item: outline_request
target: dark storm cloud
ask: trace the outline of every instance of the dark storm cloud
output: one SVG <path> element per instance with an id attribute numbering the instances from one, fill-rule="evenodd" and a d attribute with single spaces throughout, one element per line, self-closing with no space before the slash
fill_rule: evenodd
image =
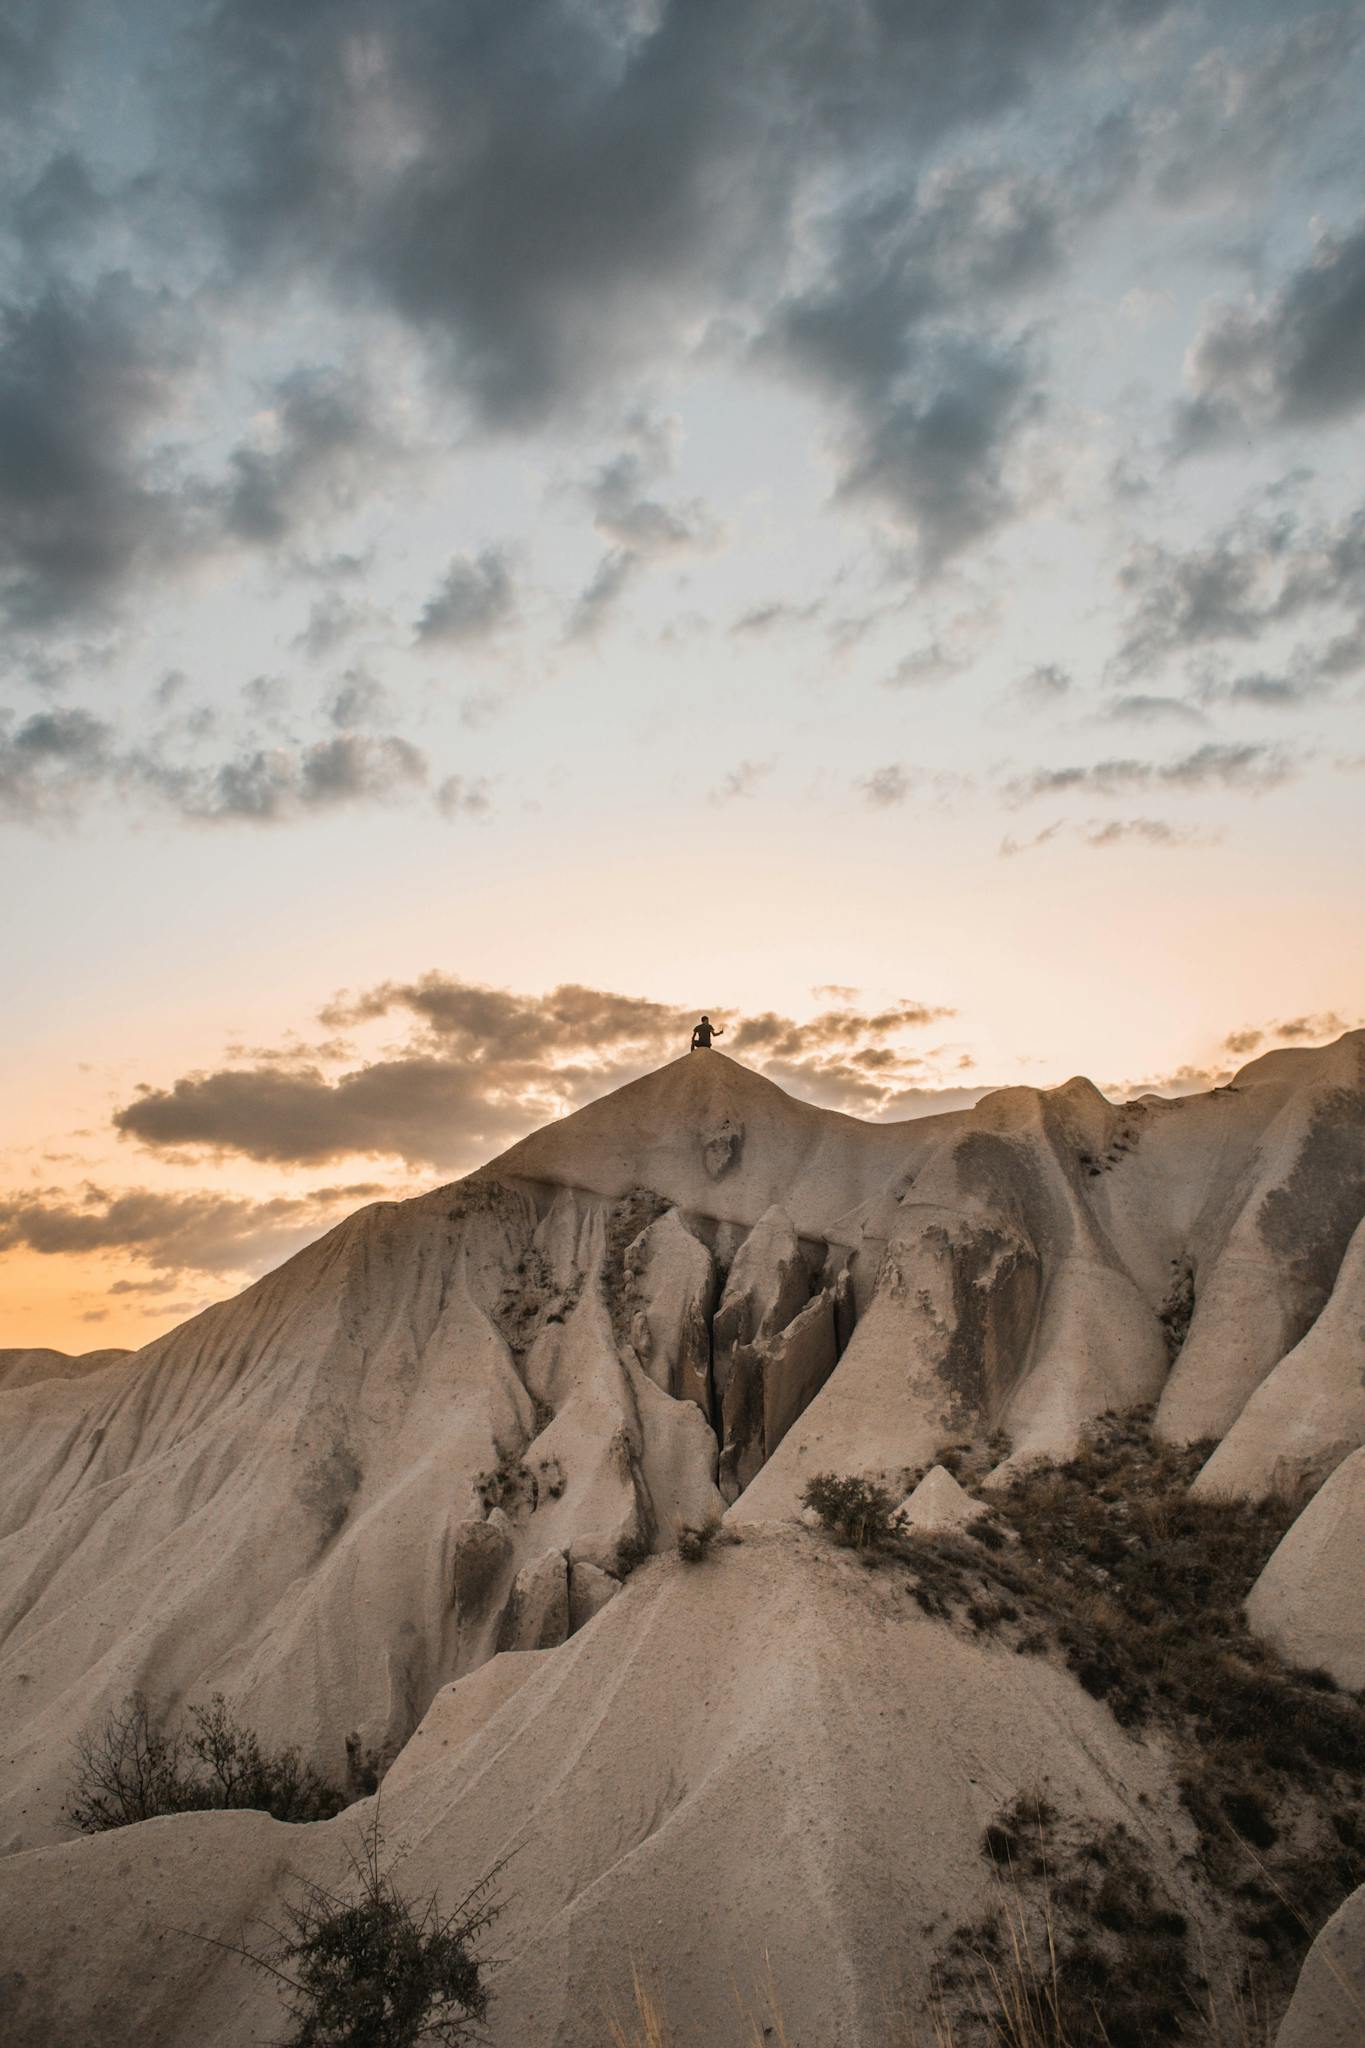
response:
<path id="1" fill-rule="evenodd" d="M 1191 348 L 1189 374 L 1193 392 L 1177 414 L 1177 447 L 1188 453 L 1250 425 L 1267 428 L 1317 426 L 1344 419 L 1365 406 L 1365 223 L 1363 219 L 1349 235 L 1323 237 L 1310 260 L 1269 300 L 1215 308 Z"/>
<path id="2" fill-rule="evenodd" d="M 62 45 L 79 10 L 79 0 L 7 0 L 0 12 L 0 105 L 11 117 L 36 118 L 43 110 L 43 102 L 56 86 Z"/>
<path id="3" fill-rule="evenodd" d="M 817 282 L 780 302 L 765 331 L 761 348 L 819 387 L 845 412 L 838 491 L 846 499 L 871 498 L 914 536 L 922 569 L 930 573 L 1014 510 L 1004 471 L 1012 441 L 1039 405 L 1027 342 L 975 327 L 982 302 L 1007 297 L 1044 280 L 1059 264 L 1062 208 L 1058 192 L 1035 176 L 969 168 L 942 175 L 922 190 L 854 201 L 833 224 L 827 268 Z"/>
<path id="4" fill-rule="evenodd" d="M 108 619 L 140 580 L 168 584 L 194 563 L 228 550 L 277 551 L 310 521 L 343 512 L 376 486 L 399 452 L 381 421 L 382 407 L 360 378 L 328 367 L 298 367 L 261 394 L 262 432 L 231 450 L 220 473 L 195 471 L 173 439 L 178 408 L 207 345 L 203 317 L 167 291 L 149 292 L 123 273 L 107 273 L 88 285 L 49 280 L 33 297 L 0 305 L 0 609 L 21 633 L 51 633 L 87 619 Z"/>
<path id="5" fill-rule="evenodd" d="M 36 628 L 98 612 L 151 557 L 169 567 L 190 543 L 198 509 L 181 491 L 155 480 L 138 457 L 138 435 L 164 418 L 197 346 L 183 310 L 164 294 L 148 293 L 123 275 L 108 275 L 86 288 L 49 284 L 34 301 L 0 306 L 0 605 L 18 628 Z"/>
<path id="6" fill-rule="evenodd" d="M 385 984 L 337 999 L 320 1014 L 326 1027 L 350 1030 L 396 1016 L 408 1017 L 414 1033 L 403 1051 L 335 1075 L 316 1059 L 275 1057 L 181 1077 L 168 1087 L 143 1086 L 113 1117 L 117 1131 L 158 1152 L 236 1153 L 267 1163 L 314 1163 L 355 1155 L 400 1158 L 446 1170 L 464 1170 L 566 1108 L 574 1108 L 684 1052 L 698 1011 L 573 984 L 534 997 L 475 985 L 435 971 L 414 982 Z M 727 1020 L 713 1001 L 709 1013 L 728 1026 L 727 1047 L 809 1098 L 880 1115 L 914 1069 L 917 1086 L 933 1079 L 924 1058 L 901 1047 L 903 1035 L 954 1014 L 944 1007 L 904 999 L 875 1011 L 839 1006 L 802 1023 L 778 1014 Z"/>
<path id="7" fill-rule="evenodd" d="M 1029 385 L 1022 352 L 1002 353 L 970 342 L 940 350 L 938 364 L 926 393 L 900 399 L 855 436 L 838 492 L 846 500 L 869 500 L 886 508 L 915 535 L 922 567 L 930 573 L 1011 515 L 1016 501 L 1005 476 L 1004 456 L 1017 428 L 1034 410 L 1036 399 Z"/>
<path id="8" fill-rule="evenodd" d="M 109 213 L 112 201 L 98 189 L 85 158 L 68 149 L 53 156 L 13 201 L 12 226 L 30 261 L 40 261 L 86 238 Z"/>
<path id="9" fill-rule="evenodd" d="M 297 1250 L 363 1202 L 385 1194 L 377 1183 L 315 1189 L 308 1194 L 257 1201 L 215 1192 L 169 1192 L 140 1189 L 105 1190 L 88 1183 L 76 1197 L 68 1190 L 27 1191 L 0 1197 L 0 1253 L 21 1247 L 45 1256 L 77 1256 L 106 1252 L 123 1253 L 163 1275 L 192 1274 L 223 1275 L 263 1270 Z M 171 1280 L 116 1283 L 115 1292 L 158 1291 Z"/>
<path id="10" fill-rule="evenodd" d="M 1130 757 L 1112 758 L 1088 765 L 1038 769 L 1006 781 L 1005 797 L 1014 804 L 1073 792 L 1110 797 L 1142 789 L 1164 789 L 1195 792 L 1219 788 L 1257 794 L 1283 783 L 1295 773 L 1293 761 L 1282 748 L 1261 744 L 1208 742 L 1189 754 L 1163 763 Z"/>
<path id="11" fill-rule="evenodd" d="M 393 453 L 379 395 L 344 367 L 302 364 L 262 399 L 271 431 L 243 438 L 219 475 L 190 473 L 173 447 L 179 385 L 231 318 L 284 291 L 313 317 L 344 320 L 358 307 L 399 316 L 476 424 L 502 428 L 573 416 L 632 369 L 668 354 L 717 314 L 763 326 L 793 366 L 819 383 L 843 422 L 843 488 L 912 530 L 931 569 L 1012 511 L 1007 455 L 1034 402 L 1023 343 L 977 315 L 1053 275 L 1076 213 L 1095 203 L 1113 148 L 1094 137 L 1058 177 L 1012 167 L 960 165 L 927 178 L 917 167 L 945 137 L 1017 107 L 1082 29 L 1092 51 L 1145 26 L 1158 8 L 1064 0 L 976 0 L 949 10 L 858 0 L 832 15 L 824 0 L 659 0 L 657 5 L 559 0 L 400 0 L 378 12 L 365 0 L 273 9 L 245 0 L 190 11 L 147 3 L 141 40 L 156 62 L 107 82 L 146 101 L 147 168 L 120 185 L 68 150 L 22 168 L 10 214 L 34 247 L 57 252 L 90 229 L 141 278 L 167 236 L 142 201 L 172 204 L 185 271 L 210 276 L 198 315 L 121 277 L 40 280 L 8 308 L 6 369 L 0 375 L 0 593 L 13 619 L 35 630 L 114 605 L 144 571 L 168 582 L 181 561 L 230 546 L 271 550 L 371 492 Z M 593 632 L 641 561 L 701 537 L 697 506 L 670 504 L 608 467 L 597 518 L 609 546 L 573 628 Z M 0 47 L 28 98 L 54 77 L 66 8 L 36 1 L 8 10 Z M 792 282 L 813 192 L 879 195 L 848 201 L 825 274 Z M 418 631 L 434 641 L 483 629 L 478 590 L 435 594 Z M 84 65 L 109 64 L 111 51 L 91 41 Z"/>
<path id="12" fill-rule="evenodd" d="M 608 377 L 667 338 L 682 307 L 775 270 L 801 189 L 832 160 L 873 159 L 909 134 L 923 148 L 955 126 L 998 113 L 1027 95 L 1035 68 L 1083 21 L 1091 38 L 1134 17 L 1132 8 L 1083 9 L 1073 0 L 982 0 L 951 10 L 910 9 L 862 0 L 832 16 L 821 0 L 792 0 L 778 10 L 754 0 L 662 0 L 658 7 L 568 6 L 561 0 L 481 0 L 455 9 L 402 0 L 379 15 L 361 0 L 267 13 L 251 0 L 230 0 L 213 13 L 207 46 L 191 34 L 177 79 L 193 180 L 243 269 L 298 264 L 380 293 L 429 338 L 483 418 L 524 423 Z M 994 268 L 1026 265 L 1045 234 L 1026 195 L 995 241 Z M 944 234 L 982 215 L 968 194 L 945 204 Z"/>
<path id="13" fill-rule="evenodd" d="M 517 603 L 509 557 L 501 547 L 486 547 L 475 557 L 461 555 L 453 558 L 439 587 L 427 603 L 416 625 L 416 640 L 427 645 L 463 645 L 485 640 L 516 615 Z"/>

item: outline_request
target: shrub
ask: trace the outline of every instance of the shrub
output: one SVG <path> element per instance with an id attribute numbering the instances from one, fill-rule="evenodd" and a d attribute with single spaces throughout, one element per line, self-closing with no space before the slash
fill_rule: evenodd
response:
<path id="1" fill-rule="evenodd" d="M 167 1728 L 138 1692 L 108 1713 L 99 1728 L 76 1741 L 77 1776 L 64 1817 L 82 1833 L 100 1832 L 168 1814 L 201 1810 L 256 1809 L 286 1822 L 307 1822 L 334 1817 L 347 1803 L 346 1797 L 291 1747 L 275 1752 L 264 1751 L 256 1735 L 233 1719 L 221 1693 L 207 1705 L 190 1709 L 187 1727 Z"/>
<path id="2" fill-rule="evenodd" d="M 679 1558 L 689 1564 L 699 1563 L 705 1559 L 713 1543 L 722 1532 L 721 1518 L 713 1512 L 701 1524 L 689 1524 L 679 1519 L 676 1527 L 676 1551 Z"/>
<path id="3" fill-rule="evenodd" d="M 902 1534 L 905 1522 L 886 1488 L 860 1478 L 821 1474 L 808 1481 L 803 1497 L 804 1504 L 818 1515 L 824 1526 L 850 1547 L 862 1549 L 885 1547 Z"/>
<path id="4" fill-rule="evenodd" d="M 270 1948 L 261 1952 L 238 1946 L 233 1951 L 278 1982 L 293 2025 L 281 2048 L 411 2048 L 421 2040 L 453 2045 L 476 2040 L 490 2000 L 476 1944 L 501 1910 L 493 1894 L 498 1870 L 480 1882 L 449 1915 L 440 1913 L 434 1894 L 420 1902 L 406 1899 L 381 1866 L 382 1833 L 376 1816 L 350 1858 L 351 1885 L 341 1894 L 311 1883 L 285 1911 L 286 1924 Z"/>

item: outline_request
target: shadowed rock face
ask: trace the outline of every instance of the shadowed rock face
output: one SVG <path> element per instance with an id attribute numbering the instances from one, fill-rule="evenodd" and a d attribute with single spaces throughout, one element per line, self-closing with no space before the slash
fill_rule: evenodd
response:
<path id="1" fill-rule="evenodd" d="M 340 1777 L 349 1744 L 393 1755 L 441 1689 L 503 1651 L 559 1643 L 614 1598 L 632 1563 L 727 1505 L 735 1527 L 793 1514 L 814 1471 L 861 1473 L 894 1486 L 954 1434 L 1003 1428 L 1015 1459 L 1067 1451 L 1096 1414 L 1159 1399 L 1159 1427 L 1172 1437 L 1222 1439 L 1202 1484 L 1258 1492 L 1292 1473 L 1317 1483 L 1364 1441 L 1359 1226 L 1365 1199 L 1365 1033 L 1322 1050 L 1271 1054 L 1208 1097 L 1115 1106 L 1080 1079 L 1053 1091 L 1002 1090 L 960 1114 L 876 1127 L 801 1103 L 717 1051 L 685 1058 L 536 1134 L 466 1181 L 408 1202 L 368 1208 L 260 1283 L 137 1353 L 61 1362 L 54 1354 L 0 1354 L 0 1719 L 6 1742 L 0 1849 L 52 1838 L 73 1737 L 135 1687 L 169 1705 L 219 1688 L 267 1740 L 295 1742 Z"/>

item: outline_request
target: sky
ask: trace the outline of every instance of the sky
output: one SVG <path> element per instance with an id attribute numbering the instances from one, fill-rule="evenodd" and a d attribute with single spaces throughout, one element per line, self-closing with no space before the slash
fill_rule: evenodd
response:
<path id="1" fill-rule="evenodd" d="M 804 1098 L 877 1121 L 966 1107 L 987 1088 L 1088 1076 L 1112 1094 L 1204 1088 L 1274 1046 L 1321 1043 L 1365 1019 L 1365 7 L 1078 0 L 53 0 L 0 0 L 0 958 L 0 1346 L 136 1347 L 267 1269 L 362 1203 L 453 1179 L 538 1125 L 681 1053 L 701 1009 L 726 1026 L 722 1047 Z"/>

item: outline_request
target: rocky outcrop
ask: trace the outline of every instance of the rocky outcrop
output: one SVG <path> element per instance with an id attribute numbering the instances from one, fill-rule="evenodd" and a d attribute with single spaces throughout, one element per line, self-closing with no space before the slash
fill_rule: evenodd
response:
<path id="1" fill-rule="evenodd" d="M 1254 1631 L 1273 1644 L 1287 1661 L 1306 1669 L 1324 1669 L 1341 1685 L 1353 1690 L 1365 1688 L 1365 1452 L 1362 1448 L 1345 1460 L 1299 1515 L 1266 1564 L 1246 1603 L 1247 1618 Z"/>
<path id="2" fill-rule="evenodd" d="M 1353 1234 L 1326 1305 L 1304 1335 L 1256 1389 L 1198 1477 L 1196 1491 L 1260 1497 L 1276 1491 L 1292 1492 L 1319 1485 L 1345 1458 L 1365 1444 L 1365 1218 Z"/>
<path id="3" fill-rule="evenodd" d="M 569 1634 L 569 1567 L 563 1552 L 550 1550 L 518 1572 L 502 1620 L 498 1640 L 499 1651 L 542 1650 L 563 1642 Z"/>
<path id="4" fill-rule="evenodd" d="M 926 1473 L 902 1503 L 899 1512 L 907 1528 L 925 1534 L 959 1534 L 986 1512 L 981 1502 L 973 1499 L 945 1467 L 936 1465 Z"/>

